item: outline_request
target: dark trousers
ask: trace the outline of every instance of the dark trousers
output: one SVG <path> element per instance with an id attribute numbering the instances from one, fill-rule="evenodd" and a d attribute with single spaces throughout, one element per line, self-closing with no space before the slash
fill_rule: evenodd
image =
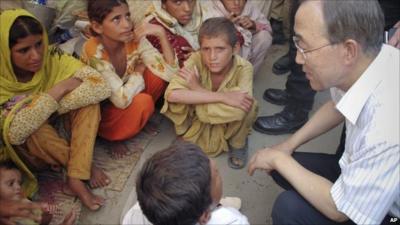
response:
<path id="1" fill-rule="evenodd" d="M 356 224 L 350 220 L 343 223 L 338 223 L 329 219 L 317 210 L 294 189 L 280 174 L 275 171 L 272 172 L 272 177 L 276 183 L 286 190 L 277 197 L 272 210 L 272 215 L 273 224 L 278 225 L 312 225 L 316 224 L 327 225 L 337 225 L 341 224 L 350 225 Z M 345 144 L 345 128 L 343 128 L 340 144 L 335 155 L 330 154 L 295 152 L 293 155 L 294 159 L 307 169 L 317 174 L 326 178 L 334 183 L 339 176 L 341 171 L 338 163 L 343 153 Z M 382 224 L 390 224 L 390 216 L 386 216 Z"/>
<path id="2" fill-rule="evenodd" d="M 286 84 L 286 92 L 288 93 L 289 97 L 287 106 L 290 108 L 300 108 L 304 110 L 307 114 L 312 108 L 316 92 L 312 89 L 307 78 L 302 70 L 302 66 L 298 64 L 294 63 L 291 69 L 291 72 L 288 76 Z M 299 2 L 300 1 L 296 0 L 292 2 L 290 13 L 290 29 L 289 50 L 288 54 L 290 61 L 295 62 L 297 50 L 292 40 L 292 36 L 294 35 L 293 26 L 294 28 L 294 17 L 297 10 L 299 6 Z"/>

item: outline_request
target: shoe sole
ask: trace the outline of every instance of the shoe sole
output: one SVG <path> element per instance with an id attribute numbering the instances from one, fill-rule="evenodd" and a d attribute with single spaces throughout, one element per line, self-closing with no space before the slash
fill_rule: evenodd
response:
<path id="1" fill-rule="evenodd" d="M 267 131 L 263 130 L 260 128 L 258 128 L 254 123 L 252 127 L 255 131 L 265 134 L 271 135 L 275 135 L 290 134 L 291 134 L 295 132 L 303 126 L 304 124 L 298 127 L 293 128 L 289 130 L 283 131 Z"/>
<path id="2" fill-rule="evenodd" d="M 279 102 L 267 97 L 263 95 L 263 99 L 268 102 L 273 104 L 276 105 L 284 106 L 287 105 L 287 102 L 282 103 L 284 102 Z"/>

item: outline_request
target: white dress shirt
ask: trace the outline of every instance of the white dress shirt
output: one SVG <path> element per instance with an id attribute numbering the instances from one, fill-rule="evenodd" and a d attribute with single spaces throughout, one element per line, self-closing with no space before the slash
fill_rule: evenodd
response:
<path id="1" fill-rule="evenodd" d="M 399 138 L 399 101 L 400 51 L 385 44 L 378 55 L 361 76 L 346 93 L 336 88 L 331 88 L 331 95 L 338 111 L 342 113 L 346 119 L 346 143 L 343 155 L 339 162 L 341 174 L 331 189 L 331 194 L 338 210 L 345 214 L 353 221 L 358 224 L 379 224 L 388 213 L 393 216 L 400 217 L 400 161 Z"/>

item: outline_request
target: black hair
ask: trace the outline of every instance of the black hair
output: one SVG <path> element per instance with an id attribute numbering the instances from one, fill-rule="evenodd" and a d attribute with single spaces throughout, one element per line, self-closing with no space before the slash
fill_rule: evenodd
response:
<path id="1" fill-rule="evenodd" d="M 107 15 L 111 12 L 114 7 L 124 4 L 128 5 L 127 1 L 125 0 L 88 0 L 87 10 L 89 19 L 90 21 L 94 21 L 101 24 Z"/>
<path id="2" fill-rule="evenodd" d="M 201 41 L 203 37 L 216 37 L 221 35 L 225 35 L 227 37 L 229 44 L 233 47 L 235 46 L 238 41 L 238 39 L 236 29 L 233 23 L 228 19 L 224 17 L 213 17 L 215 18 L 210 18 L 203 22 L 203 23 L 200 28 L 199 33 L 199 41 L 201 46 Z"/>
<path id="3" fill-rule="evenodd" d="M 14 162 L 10 161 L 11 160 L 8 160 L 0 162 L 0 171 L 1 169 L 10 170 L 18 170 L 19 172 L 19 169 Z"/>
<path id="4" fill-rule="evenodd" d="M 188 143 L 182 143 L 184 144 L 174 145 L 166 149 L 155 154 L 145 162 L 138 176 L 136 184 L 137 197 L 142 211 L 149 221 L 155 225 L 192 225 L 196 224 L 203 213 L 209 208 L 212 203 L 211 192 L 211 177 L 210 160 L 200 148 L 196 145 Z"/>
<path id="5" fill-rule="evenodd" d="M 42 35 L 43 33 L 43 28 L 39 21 L 32 17 L 26 16 L 20 16 L 15 20 L 10 29 L 9 34 L 9 47 L 10 49 L 17 43 L 18 39 L 25 38 L 29 36 L 30 35 Z"/>

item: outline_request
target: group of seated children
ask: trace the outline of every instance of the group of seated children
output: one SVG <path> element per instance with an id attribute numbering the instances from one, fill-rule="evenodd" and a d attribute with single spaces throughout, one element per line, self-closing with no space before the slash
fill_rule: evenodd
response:
<path id="1" fill-rule="evenodd" d="M 0 74 L 1 129 L 2 133 L 0 159 L 13 161 L 24 174 L 23 188 L 25 196 L 30 197 L 37 191 L 37 180 L 31 169 L 44 164 L 53 169 L 65 166 L 67 173 L 66 191 L 77 196 L 88 209 L 97 211 L 104 203 L 104 198 L 91 192 L 85 181 L 93 188 L 107 186 L 112 180 L 92 162 L 95 140 L 98 135 L 110 143 L 112 157 L 121 158 L 130 151 L 122 141 L 133 137 L 145 127 L 154 111 L 155 103 L 164 94 L 164 105 L 160 111 L 173 122 L 178 136 L 199 146 L 208 155 L 214 157 L 225 151 L 229 152 L 228 163 L 232 168 L 243 168 L 247 162 L 248 135 L 257 113 L 257 103 L 252 96 L 253 66 L 246 58 L 256 66 L 263 61 L 266 50 L 270 44 L 269 23 L 248 1 L 241 0 L 239 6 L 232 6 L 231 1 L 209 1 L 216 6 L 211 6 L 204 2 L 192 0 L 166 0 L 156 1 L 141 25 L 134 27 L 126 0 L 88 0 L 88 15 L 93 35 L 84 45 L 80 61 L 49 45 L 46 31 L 34 16 L 22 9 L 7 10 L 1 13 L 0 56 L 1 69 Z M 215 208 L 218 198 L 211 197 L 201 201 L 201 214 L 207 219 L 210 215 L 210 207 Z M 68 138 L 62 137 L 56 129 L 60 123 L 70 134 Z M 206 13 L 217 9 L 222 13 L 212 17 Z M 207 169 L 214 168 L 206 156 L 202 155 L 206 162 Z"/>

